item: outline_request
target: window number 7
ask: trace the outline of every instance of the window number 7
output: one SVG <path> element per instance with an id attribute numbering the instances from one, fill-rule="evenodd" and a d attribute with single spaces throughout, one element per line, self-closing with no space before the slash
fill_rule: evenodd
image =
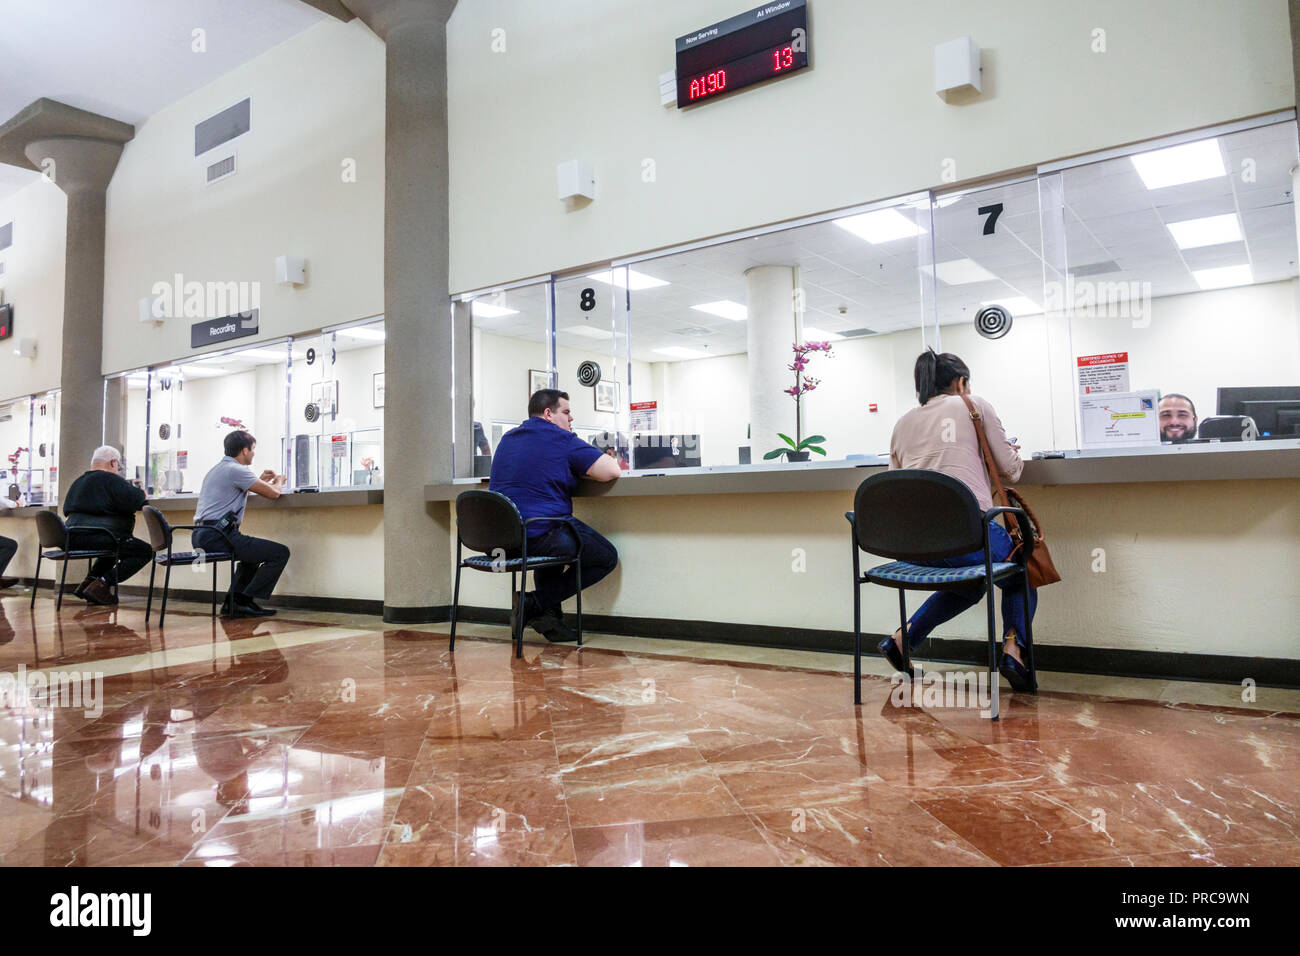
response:
<path id="1" fill-rule="evenodd" d="M 995 225 L 997 220 L 1004 208 L 1002 203 L 999 203 L 977 208 L 977 214 L 983 216 L 988 216 L 983 229 L 983 235 L 993 235 L 995 231 Z"/>

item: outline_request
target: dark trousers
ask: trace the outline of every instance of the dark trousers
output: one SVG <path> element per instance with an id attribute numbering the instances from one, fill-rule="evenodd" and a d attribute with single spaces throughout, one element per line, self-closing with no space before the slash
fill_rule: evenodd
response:
<path id="1" fill-rule="evenodd" d="M 236 597 L 242 597 L 252 600 L 264 600 L 270 597 L 290 557 L 290 550 L 280 543 L 245 535 L 235 531 L 229 535 L 234 547 L 234 553 L 239 563 L 235 573 L 233 588 Z M 210 553 L 225 553 L 228 549 L 225 539 L 215 532 L 200 527 L 193 535 L 194 546 Z"/>
<path id="2" fill-rule="evenodd" d="M 8 565 L 17 552 L 17 543 L 15 540 L 0 536 L 0 576 L 3 576 Z"/>
<path id="3" fill-rule="evenodd" d="M 910 647 L 914 650 L 926 639 L 934 628 L 985 599 L 985 590 L 981 585 L 975 587 L 934 592 L 909 620 L 908 631 Z M 1018 645 L 1026 647 L 1026 620 L 1022 601 L 1024 593 L 1023 579 L 1017 575 L 1003 580 L 996 585 L 1002 590 L 1002 615 L 1004 635 L 1014 628 Z M 993 560 L 997 562 L 1006 561 L 1013 548 L 1012 538 L 1001 525 L 994 523 L 990 529 L 990 542 Z M 984 553 L 980 551 L 958 557 L 925 563 L 937 567 L 960 567 L 984 564 Z M 1037 600 L 1036 588 L 1028 590 L 1030 624 L 1036 610 Z"/>
<path id="4" fill-rule="evenodd" d="M 618 565 L 618 555 L 614 546 L 600 534 L 581 522 L 575 520 L 576 528 L 582 539 L 581 573 L 583 588 L 588 588 L 604 578 Z M 543 609 L 556 609 L 565 600 L 577 594 L 577 562 L 564 566 L 557 565 L 538 569 L 534 574 L 537 604 Z M 528 542 L 529 555 L 568 558 L 575 558 L 579 549 L 573 527 L 557 522 L 555 527 Z"/>
<path id="5" fill-rule="evenodd" d="M 128 579 L 150 563 L 155 553 L 148 543 L 133 537 L 119 538 L 120 564 L 117 569 L 118 576 L 115 581 L 115 562 L 112 556 L 96 558 L 90 568 L 90 577 L 102 578 L 111 588 L 115 583 Z M 107 540 L 103 534 L 79 535 L 76 528 L 70 528 L 70 544 L 73 549 L 99 549 L 107 546 Z"/>

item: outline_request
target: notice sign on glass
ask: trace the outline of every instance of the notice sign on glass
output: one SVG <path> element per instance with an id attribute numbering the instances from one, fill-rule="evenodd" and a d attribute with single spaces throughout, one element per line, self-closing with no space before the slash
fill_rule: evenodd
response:
<path id="1" fill-rule="evenodd" d="M 1147 391 L 1102 394 L 1080 397 L 1080 418 L 1083 448 L 1094 448 L 1159 444 L 1158 391 Z"/>
<path id="2" fill-rule="evenodd" d="M 337 458 L 346 458 L 348 454 L 347 434 L 345 434 L 331 436 L 331 445 L 332 457 Z"/>
<path id="3" fill-rule="evenodd" d="M 1129 354 L 1125 352 L 1104 353 L 1078 357 L 1077 362 L 1080 395 L 1101 393 L 1129 392 L 1130 388 L 1129 371 Z"/>
<path id="4" fill-rule="evenodd" d="M 658 428 L 657 419 L 657 401 L 630 403 L 631 427 L 633 431 L 654 431 Z"/>

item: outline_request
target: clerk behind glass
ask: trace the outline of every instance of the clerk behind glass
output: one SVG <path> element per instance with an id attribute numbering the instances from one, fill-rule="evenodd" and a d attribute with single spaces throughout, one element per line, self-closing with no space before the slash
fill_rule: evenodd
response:
<path id="1" fill-rule="evenodd" d="M 276 611 L 259 606 L 255 601 L 269 598 L 290 556 L 289 548 L 279 543 L 238 533 L 249 492 L 271 499 L 279 498 L 286 478 L 267 469 L 256 478 L 250 467 L 254 457 L 256 441 L 248 431 L 237 430 L 228 434 L 224 440 L 225 457 L 205 475 L 199 493 L 195 522 L 199 527 L 192 536 L 195 546 L 211 553 L 227 552 L 230 548 L 221 534 L 209 528 L 220 528 L 231 540 L 239 565 L 232 588 L 235 606 L 223 605 L 223 614 L 239 617 L 256 617 L 273 615 Z"/>
<path id="2" fill-rule="evenodd" d="M 1169 393 L 1161 398 L 1158 410 L 1158 417 L 1160 428 L 1160 437 L 1162 442 L 1182 443 L 1196 438 L 1198 419 L 1194 405 L 1190 397 L 1177 393 Z"/>

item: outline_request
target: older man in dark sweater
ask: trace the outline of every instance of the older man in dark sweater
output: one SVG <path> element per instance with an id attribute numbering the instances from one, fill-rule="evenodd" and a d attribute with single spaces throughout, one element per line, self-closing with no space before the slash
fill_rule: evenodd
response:
<path id="1" fill-rule="evenodd" d="M 107 541 L 105 535 L 88 533 L 88 529 L 106 529 L 119 541 L 120 563 L 115 571 L 113 557 L 104 557 L 96 560 L 88 576 L 74 593 L 93 605 L 115 604 L 114 583 L 129 578 L 151 561 L 154 552 L 149 544 L 133 536 L 135 515 L 145 504 L 146 494 L 122 477 L 122 455 L 113 446 L 100 446 L 92 456 L 91 469 L 75 480 L 65 496 L 64 509 L 73 549 L 88 549 L 104 547 Z"/>

